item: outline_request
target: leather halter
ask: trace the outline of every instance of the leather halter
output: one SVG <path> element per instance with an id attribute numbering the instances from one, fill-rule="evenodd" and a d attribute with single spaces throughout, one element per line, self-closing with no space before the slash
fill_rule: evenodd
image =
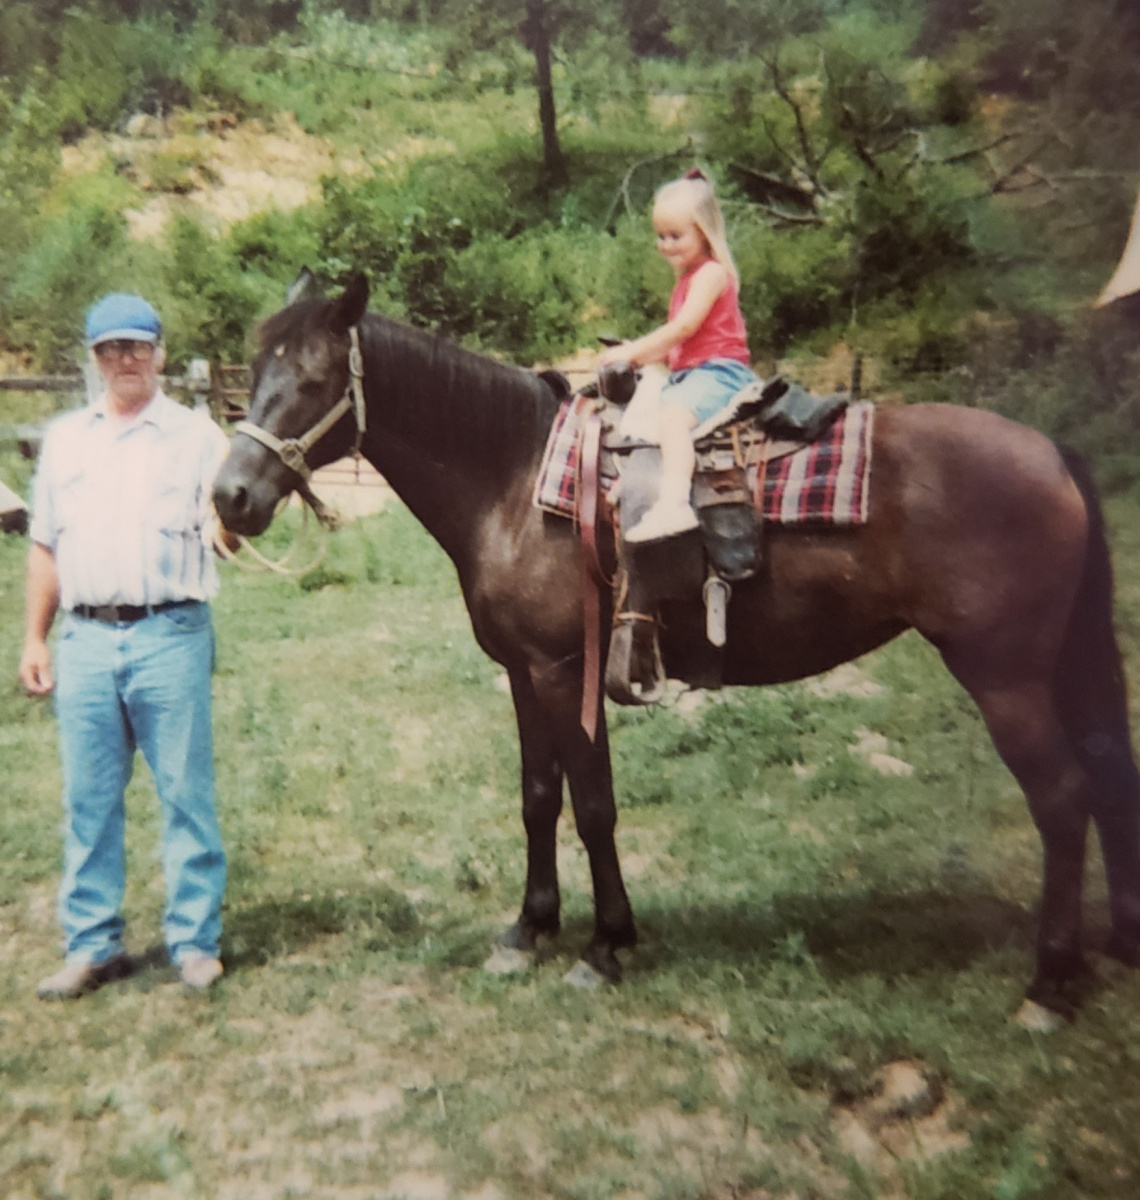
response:
<path id="1" fill-rule="evenodd" d="M 309 504 L 320 522 L 327 524 L 336 521 L 308 485 L 313 473 L 305 458 L 308 451 L 349 411 L 353 411 L 356 427 L 353 454 L 359 453 L 366 427 L 363 362 L 357 326 L 351 326 L 348 332 L 350 340 L 349 361 L 350 381 L 341 399 L 305 433 L 296 438 L 282 439 L 248 420 L 241 421 L 234 428 L 234 434 L 245 434 L 275 453 L 285 466 L 295 473 L 302 481 L 296 489 Z"/>

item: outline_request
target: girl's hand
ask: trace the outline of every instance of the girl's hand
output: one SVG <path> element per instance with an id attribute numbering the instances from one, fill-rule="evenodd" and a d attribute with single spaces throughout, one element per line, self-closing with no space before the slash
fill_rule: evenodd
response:
<path id="1" fill-rule="evenodd" d="M 631 342 L 624 342 L 614 346 L 607 347 L 598 355 L 597 367 L 607 366 L 622 362 L 631 362 Z"/>

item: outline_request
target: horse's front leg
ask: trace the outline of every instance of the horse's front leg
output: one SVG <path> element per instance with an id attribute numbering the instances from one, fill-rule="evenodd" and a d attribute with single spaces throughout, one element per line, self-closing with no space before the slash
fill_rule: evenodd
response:
<path id="1" fill-rule="evenodd" d="M 604 708 L 600 699 L 595 741 L 590 740 L 580 725 L 581 669 L 580 660 L 576 671 L 568 664 L 552 664 L 543 671 L 532 670 L 535 693 L 552 724 L 558 756 L 568 780 L 577 829 L 588 856 L 594 893 L 595 929 L 591 940 L 583 955 L 585 962 L 608 981 L 618 982 L 623 972 L 615 951 L 636 944 L 637 932 L 622 875 L 615 839 L 616 811 Z"/>
<path id="2" fill-rule="evenodd" d="M 539 935 L 556 935 L 560 927 L 560 896 L 557 872 L 556 834 L 563 803 L 563 773 L 549 720 L 542 711 L 527 672 L 515 670 L 509 675 L 515 707 L 521 754 L 522 815 L 527 837 L 527 872 L 523 905 L 519 920 L 500 938 L 503 946 L 529 953 L 535 951 Z"/>

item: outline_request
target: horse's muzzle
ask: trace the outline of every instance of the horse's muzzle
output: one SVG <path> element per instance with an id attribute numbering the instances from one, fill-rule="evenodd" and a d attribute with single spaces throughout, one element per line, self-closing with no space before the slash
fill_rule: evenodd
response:
<path id="1" fill-rule="evenodd" d="M 288 473 L 258 445 L 234 445 L 221 468 L 214 484 L 213 502 L 222 524 L 231 532 L 245 536 L 256 536 L 268 529 L 280 500 L 292 487 L 292 481 L 279 481 L 275 476 Z"/>

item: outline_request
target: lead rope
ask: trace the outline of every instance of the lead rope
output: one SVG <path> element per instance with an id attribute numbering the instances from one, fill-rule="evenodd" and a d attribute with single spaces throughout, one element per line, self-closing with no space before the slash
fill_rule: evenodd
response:
<path id="1" fill-rule="evenodd" d="M 319 530 L 320 540 L 316 555 L 305 567 L 291 568 L 287 565 L 303 537 L 308 524 L 308 508 L 302 505 L 302 532 L 280 559 L 272 560 L 261 553 L 248 538 L 238 534 L 239 551 L 235 552 L 224 542 L 216 528 L 212 539 L 214 549 L 221 557 L 248 572 L 257 573 L 268 571 L 287 577 L 301 577 L 313 571 L 326 556 L 329 525 L 322 525 Z M 249 562 L 238 555 L 244 551 L 253 561 Z"/>

